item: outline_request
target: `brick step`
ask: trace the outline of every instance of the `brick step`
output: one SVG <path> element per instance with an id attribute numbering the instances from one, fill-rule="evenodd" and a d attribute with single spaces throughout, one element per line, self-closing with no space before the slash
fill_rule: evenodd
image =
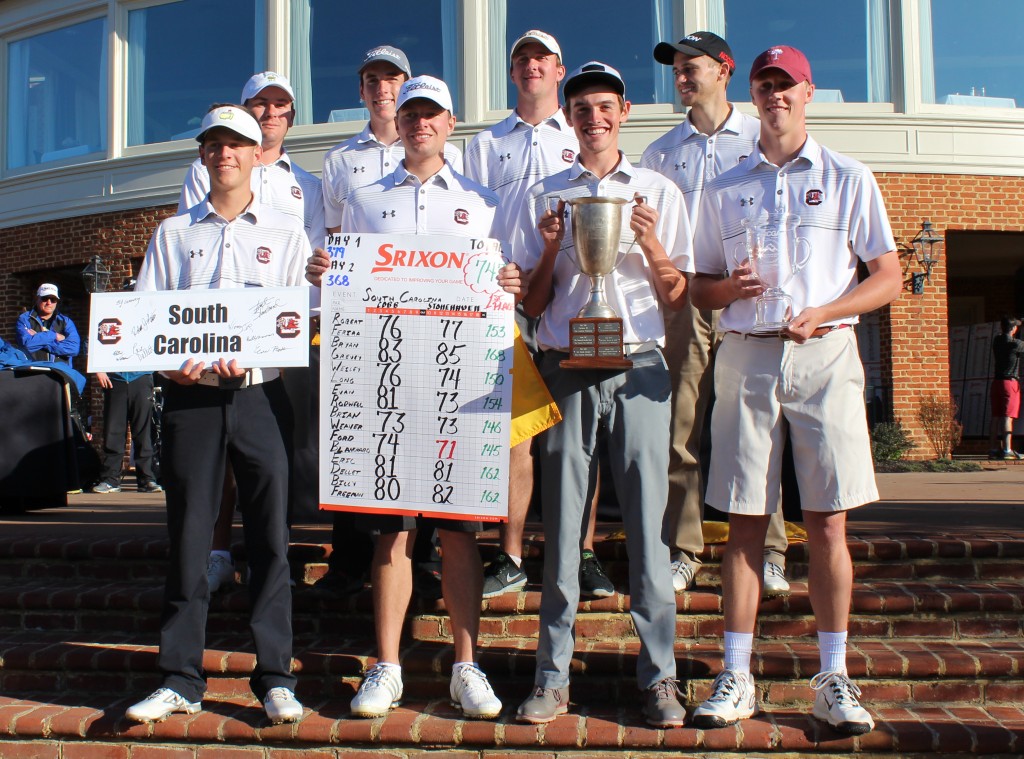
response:
<path id="1" fill-rule="evenodd" d="M 850 642 L 847 666 L 871 703 L 1024 703 L 1024 641 L 972 641 L 950 642 L 901 640 L 893 643 L 867 640 Z M 4 636 L 0 643 L 0 692 L 109 693 L 147 692 L 159 685 L 155 645 L 125 634 L 98 636 L 79 642 L 57 633 L 24 633 Z M 363 670 L 373 662 L 374 646 L 372 640 L 299 636 L 295 640 L 294 655 L 300 695 L 328 694 L 348 700 L 354 692 Z M 812 641 L 761 642 L 757 644 L 752 666 L 765 702 L 783 705 L 806 702 L 811 695 L 805 683 L 818 671 L 817 645 Z M 580 639 L 572 665 L 575 681 L 589 694 L 602 693 L 612 702 L 633 696 L 638 641 L 609 642 Z M 213 695 L 236 696 L 248 693 L 247 679 L 256 662 L 248 638 L 237 635 L 210 636 L 203 663 Z M 526 692 L 533 681 L 536 641 L 482 641 L 478 659 L 501 696 Z M 403 648 L 403 673 L 409 695 L 431 698 L 444 696 L 454 652 L 448 643 L 416 641 Z M 722 665 L 721 641 L 676 644 L 678 674 L 688 698 L 695 702 L 707 697 L 711 681 Z"/>
<path id="2" fill-rule="evenodd" d="M 857 582 L 852 599 L 850 632 L 853 637 L 900 638 L 909 637 L 950 638 L 1021 638 L 1024 634 L 1024 582 L 1011 580 L 954 582 Z M 0 588 L 0 630 L 63 630 L 80 633 L 119 630 L 141 634 L 157 630 L 163 590 L 159 581 L 112 582 L 66 581 L 59 584 L 37 579 Z M 307 586 L 298 586 L 294 595 L 293 627 L 296 633 L 362 637 L 372 626 L 372 597 L 368 588 L 348 599 L 324 600 Z M 531 638 L 536 636 L 541 593 L 535 589 L 482 601 L 481 638 Z M 763 637 L 812 635 L 815 630 L 805 583 L 794 580 L 792 596 L 762 601 L 758 632 Z M 696 590 L 676 596 L 678 638 L 697 639 L 722 636 L 722 599 L 718 589 L 700 586 Z M 618 594 L 613 597 L 580 603 L 578 629 L 581 637 L 610 640 L 633 635 L 628 595 Z M 211 599 L 209 629 L 214 633 L 231 632 L 244 627 L 248 604 L 247 590 L 238 586 Z M 410 627 L 413 638 L 435 640 L 450 635 L 443 602 L 413 600 Z"/>
<path id="3" fill-rule="evenodd" d="M 1017 535 L 995 534 L 968 539 L 954 536 L 921 537 L 913 534 L 848 538 L 848 542 L 858 579 L 1024 579 L 1024 542 Z M 163 577 L 167 555 L 166 539 L 111 539 L 97 538 L 32 540 L 16 538 L 0 540 L 0 578 L 23 580 L 45 577 L 92 580 Z M 301 582 L 314 582 L 325 570 L 331 546 L 312 543 L 293 543 L 290 550 L 294 578 Z M 621 539 L 598 540 L 595 550 L 614 579 L 625 579 L 626 546 Z M 707 545 L 701 555 L 706 567 L 700 576 L 704 583 L 716 585 L 724 544 Z M 527 568 L 532 577 L 539 577 L 543 538 L 536 525 L 527 533 L 528 559 Z M 788 574 L 796 578 L 806 577 L 807 544 L 793 543 L 787 551 Z M 496 553 L 496 534 L 486 533 L 481 539 L 481 551 L 487 561 Z M 244 564 L 245 547 L 240 543 L 232 549 L 238 560 Z M 614 531 L 614 525 L 602 527 L 604 532 Z"/>
<path id="4" fill-rule="evenodd" d="M 199 759 L 222 759 L 232 747 L 239 756 L 309 759 L 333 759 L 349 751 L 380 751 L 386 747 L 387 756 L 421 756 L 424 750 L 457 750 L 460 758 L 543 751 L 545 757 L 570 753 L 601 757 L 625 750 L 636 756 L 700 752 L 703 757 L 767 755 L 837 757 L 854 753 L 867 757 L 894 755 L 905 757 L 936 756 L 959 759 L 970 756 L 1019 757 L 1024 750 L 1024 712 L 1019 706 L 885 707 L 875 709 L 876 729 L 864 736 L 844 737 L 809 716 L 804 709 L 770 707 L 756 717 L 729 728 L 707 731 L 688 728 L 664 731 L 643 725 L 633 702 L 612 706 L 580 694 L 570 713 L 540 727 L 513 723 L 514 703 L 508 702 L 498 721 L 466 721 L 444 700 L 410 700 L 384 718 L 373 721 L 347 719 L 346 707 L 331 699 L 308 700 L 304 719 L 293 725 L 269 726 L 257 702 L 249 697 L 207 699 L 204 711 L 195 715 L 174 715 L 162 724 L 137 725 L 122 718 L 133 697 L 92 696 L 87 699 L 38 697 L 15 698 L 0 696 L 0 754 L 6 758 L 95 757 L 127 756 L 142 746 L 147 755 L 187 756 Z M 20 743 L 2 743 L 4 737 Z"/>

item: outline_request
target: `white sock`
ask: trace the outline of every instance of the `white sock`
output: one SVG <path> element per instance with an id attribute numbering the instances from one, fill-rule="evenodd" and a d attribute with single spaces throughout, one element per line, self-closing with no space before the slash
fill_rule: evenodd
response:
<path id="1" fill-rule="evenodd" d="M 507 554 L 508 558 L 515 564 L 517 568 L 521 568 L 522 562 L 522 557 L 517 555 Z"/>
<path id="2" fill-rule="evenodd" d="M 818 631 L 820 663 L 822 672 L 846 672 L 846 654 L 847 632 L 826 632 Z"/>
<path id="3" fill-rule="evenodd" d="M 401 674 L 401 665 L 397 663 L 378 661 L 376 666 L 380 666 L 388 668 L 392 668 L 398 670 Z"/>
<path id="4" fill-rule="evenodd" d="M 750 663 L 752 651 L 753 634 L 725 631 L 725 648 L 724 663 L 726 669 L 741 673 L 750 674 Z"/>
<path id="5" fill-rule="evenodd" d="M 465 667 L 469 667 L 479 669 L 476 663 L 472 661 L 468 662 L 458 662 L 454 663 L 452 667 L 452 671 L 453 675 L 457 673 L 461 668 Z"/>
<path id="6" fill-rule="evenodd" d="M 233 563 L 232 558 L 230 551 L 220 550 L 211 550 L 210 554 L 212 558 L 214 556 L 219 556 Z"/>

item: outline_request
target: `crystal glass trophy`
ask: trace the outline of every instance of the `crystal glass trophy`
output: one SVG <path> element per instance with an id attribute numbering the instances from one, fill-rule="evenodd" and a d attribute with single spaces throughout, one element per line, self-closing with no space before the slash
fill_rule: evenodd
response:
<path id="1" fill-rule="evenodd" d="M 791 213 L 777 212 L 762 217 L 743 219 L 744 241 L 737 244 L 733 254 L 735 263 L 740 266 L 748 264 L 766 290 L 755 300 L 756 316 L 754 334 L 766 334 L 777 333 L 788 325 L 793 316 L 793 301 L 784 288 L 806 264 L 810 254 L 810 247 L 806 239 L 798 237 L 797 230 L 801 217 Z"/>

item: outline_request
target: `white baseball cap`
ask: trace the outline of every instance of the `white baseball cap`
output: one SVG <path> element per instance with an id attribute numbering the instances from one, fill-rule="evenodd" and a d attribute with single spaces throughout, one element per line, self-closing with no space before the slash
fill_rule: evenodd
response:
<path id="1" fill-rule="evenodd" d="M 272 71 L 268 71 L 255 74 L 248 80 L 242 90 L 241 103 L 244 104 L 250 99 L 259 94 L 263 89 L 273 86 L 278 87 L 285 91 L 294 103 L 295 97 L 294 92 L 287 77 Z"/>
<path id="2" fill-rule="evenodd" d="M 41 298 L 49 296 L 52 296 L 60 300 L 58 288 L 55 284 L 45 283 L 40 285 L 37 291 L 37 298 Z"/>
<path id="3" fill-rule="evenodd" d="M 527 42 L 533 41 L 538 43 L 550 52 L 556 55 L 561 64 L 562 56 L 560 46 L 553 36 L 545 32 L 538 30 L 529 30 L 517 39 L 512 45 L 510 55 L 510 60 L 513 59 L 518 48 Z"/>
<path id="4" fill-rule="evenodd" d="M 430 100 L 449 112 L 453 112 L 453 105 L 451 96 L 448 88 L 444 81 L 431 76 L 424 75 L 410 79 L 403 84 L 396 105 L 396 111 L 401 109 L 405 103 L 413 99 L 424 98 Z"/>
<path id="5" fill-rule="evenodd" d="M 221 106 L 211 110 L 204 116 L 200 130 L 196 137 L 197 142 L 202 143 L 204 135 L 213 128 L 222 127 L 228 129 L 258 145 L 262 143 L 263 136 L 260 126 L 249 112 L 238 106 Z"/>

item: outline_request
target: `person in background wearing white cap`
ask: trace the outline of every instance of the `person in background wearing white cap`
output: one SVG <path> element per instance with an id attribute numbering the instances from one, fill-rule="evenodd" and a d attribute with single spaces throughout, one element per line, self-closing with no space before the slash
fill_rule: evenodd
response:
<path id="1" fill-rule="evenodd" d="M 661 173 L 681 188 L 692 230 L 697 226 L 699 206 L 706 182 L 740 162 L 754 150 L 761 127 L 757 119 L 742 113 L 727 100 L 727 88 L 736 66 L 727 41 L 711 32 L 697 31 L 675 43 L 661 42 L 653 49 L 655 61 L 671 66 L 682 105 L 689 109 L 683 121 L 644 150 L 641 165 Z M 711 442 L 705 433 L 705 414 L 713 399 L 714 354 L 719 338 L 716 328 L 718 311 L 696 309 L 689 301 L 682 310 L 666 315 L 666 358 L 673 381 L 672 442 L 670 453 L 668 519 L 674 588 L 678 594 L 691 588 L 700 565 L 699 553 L 703 550 L 704 483 L 701 469 L 710 456 Z M 790 589 L 784 573 L 787 540 L 782 509 L 771 517 L 764 558 L 764 591 L 767 596 L 788 595 Z"/>
<path id="2" fill-rule="evenodd" d="M 502 706 L 475 660 L 480 614 L 482 567 L 475 534 L 483 529 L 481 522 L 386 515 L 358 515 L 357 528 L 377 534 L 372 566 L 372 587 L 378 655 L 377 663 L 366 671 L 350 707 L 353 716 L 371 718 L 383 716 L 401 701 L 403 689 L 400 655 L 401 634 L 412 590 L 412 547 L 417 531 L 437 529 L 442 547 L 442 593 L 451 622 L 455 656 L 450 686 L 451 701 L 470 719 L 497 718 Z M 421 76 L 405 81 L 397 97 L 397 129 L 406 154 L 393 173 L 354 191 L 347 197 L 340 225 L 343 233 L 450 234 L 471 237 L 491 237 L 498 200 L 496 194 L 453 170 L 444 155 L 444 147 L 456 124 L 447 84 L 433 77 Z M 307 277 L 317 287 L 331 264 L 325 252 L 316 249 L 307 266 Z M 510 263 L 499 272 L 498 282 L 506 291 L 517 294 L 521 286 L 518 267 Z"/>
<path id="3" fill-rule="evenodd" d="M 690 259 L 690 230 L 680 189 L 656 172 L 632 166 L 618 147 L 620 128 L 630 114 L 620 73 L 601 62 L 589 62 L 570 74 L 563 87 L 566 117 L 579 139 L 580 153 L 571 167 L 534 185 L 527 194 L 513 242 L 514 260 L 530 273 L 530 288 L 522 302 L 528 315 L 540 318 L 537 336 L 542 353 L 540 369 L 564 420 L 538 436 L 544 532 L 544 570 L 534 690 L 518 709 L 518 720 L 536 724 L 550 722 L 567 709 L 576 612 L 578 603 L 581 533 L 598 470 L 597 438 L 603 426 L 614 483 L 623 518 L 629 562 L 630 611 L 641 642 L 637 665 L 637 684 L 643 693 L 643 715 L 648 724 L 663 728 L 682 727 L 686 714 L 678 699 L 674 650 L 676 609 L 663 526 L 666 505 L 669 437 L 670 379 L 661 350 L 665 342 L 663 308 L 678 309 L 685 303 Z M 593 197 L 614 197 L 634 202 L 624 206 L 618 265 L 605 279 L 609 303 L 623 320 L 624 349 L 634 364 L 627 370 L 572 370 L 559 367 L 569 354 L 569 322 L 588 301 L 592 284 L 577 266 L 571 233 L 565 235 L 567 200 Z"/>
<path id="4" fill-rule="evenodd" d="M 320 180 L 293 162 L 284 147 L 284 142 L 295 116 L 294 92 L 287 77 L 271 71 L 254 74 L 243 86 L 241 100 L 260 125 L 262 156 L 251 176 L 252 191 L 263 205 L 295 217 L 303 224 L 312 247 L 322 245 L 326 234 Z M 230 550 L 233 519 L 237 494 L 234 480 L 229 465 L 224 484 L 220 516 L 215 530 L 211 553 L 207 558 L 208 581 L 213 594 L 234 584 L 235 570 Z M 177 212 L 181 214 L 205 199 L 210 187 L 209 172 L 198 157 L 188 171 L 181 191 Z M 304 404 L 297 411 L 297 417 L 306 420 L 309 414 L 302 414 L 309 394 L 289 388 L 294 405 Z M 288 380 L 308 389 L 309 382 L 302 383 L 302 379 L 308 376 L 307 370 L 292 369 Z M 308 429 L 309 425 L 296 425 L 300 429 Z M 296 447 L 300 446 L 303 440 L 296 440 Z"/>
<path id="5" fill-rule="evenodd" d="M 164 594 L 158 664 L 164 681 L 158 690 L 126 711 L 127 718 L 141 722 L 161 721 L 174 712 L 197 713 L 207 684 L 202 667 L 209 591 L 203 558 L 208 554 L 228 458 L 237 477 L 249 559 L 250 626 L 256 650 L 256 665 L 249 682 L 272 724 L 298 721 L 304 712 L 293 691 L 297 680 L 291 670 L 292 639 L 287 517 L 291 408 L 277 369 L 247 369 L 224 356 L 208 366 L 189 357 L 177 371 L 162 372 L 170 380 L 164 397 L 162 459 L 170 543 L 170 558 Z M 220 104 L 205 115 L 199 136 L 201 158 L 210 175 L 211 189 L 206 199 L 160 224 L 150 242 L 137 282 L 136 291 L 215 289 L 304 285 L 303 267 L 311 249 L 300 220 L 262 204 L 251 188 L 251 174 L 262 156 L 260 126 L 245 108 Z"/>
<path id="6" fill-rule="evenodd" d="M 465 156 L 466 175 L 497 193 L 500 200 L 497 216 L 495 236 L 510 241 L 527 191 L 536 182 L 564 169 L 574 161 L 579 148 L 575 134 L 567 124 L 559 103 L 559 85 L 566 75 L 561 50 L 555 38 L 541 30 L 528 30 L 513 43 L 510 55 L 510 77 L 517 90 L 516 107 L 506 119 L 478 133 L 468 145 Z M 485 570 L 483 596 L 487 598 L 523 589 L 528 579 L 523 567 L 523 531 L 533 492 L 532 437 L 510 449 L 509 480 L 509 521 L 500 527 L 501 551 Z M 614 595 L 614 590 L 592 552 L 596 510 L 592 510 L 583 547 L 592 566 L 583 566 L 583 595 L 590 597 Z M 532 323 L 519 309 L 516 313 L 517 324 L 532 352 L 536 352 Z"/>
<path id="7" fill-rule="evenodd" d="M 73 357 L 80 353 L 80 339 L 76 326 L 69 316 L 57 312 L 60 299 L 57 286 L 50 283 L 43 283 L 37 290 L 34 307 L 22 313 L 17 319 L 16 328 L 18 344 L 30 358 L 37 361 L 62 362 L 71 365 Z"/>
<path id="8" fill-rule="evenodd" d="M 779 508 L 780 461 L 787 428 L 792 443 L 810 555 L 808 589 L 819 637 L 820 671 L 810 682 L 816 693 L 812 714 L 842 732 L 860 735 L 873 729 L 873 719 L 857 700 L 860 691 L 846 673 L 846 642 L 853 577 L 846 537 L 846 511 L 877 499 L 863 395 L 864 379 L 854 328 L 859 315 L 891 303 L 902 290 L 902 274 L 883 200 L 871 171 L 865 165 L 820 146 L 806 131 L 806 108 L 815 94 L 810 65 L 799 49 L 776 45 L 755 58 L 750 71 L 750 93 L 761 120 L 759 143 L 748 158 L 707 185 L 694 238 L 697 274 L 690 287 L 695 307 L 723 309 L 719 326 L 725 334 L 715 364 L 716 403 L 711 417 L 715 454 L 711 461 L 707 503 L 730 514 L 730 532 L 722 566 L 725 631 L 724 669 L 715 679 L 711 696 L 694 711 L 693 725 L 702 728 L 722 727 L 757 713 L 756 691 L 750 665 L 762 570 L 762 551 L 770 514 Z M 795 234 L 807 241 L 812 255 L 786 288 L 793 299 L 793 319 L 775 335 L 755 334 L 755 299 L 764 289 L 747 263 L 734 261 L 736 240 L 744 220 L 767 224 L 780 214 L 800 216 Z M 869 274 L 858 282 L 861 262 Z"/>
<path id="9" fill-rule="evenodd" d="M 284 146 L 285 138 L 295 119 L 295 96 L 289 80 L 283 75 L 268 71 L 255 74 L 247 81 L 242 90 L 241 101 L 260 125 L 262 137 L 262 156 L 251 177 L 253 192 L 263 205 L 295 217 L 302 222 L 312 247 L 323 245 L 326 232 L 320 180 L 292 161 Z M 180 215 L 206 198 L 210 186 L 209 173 L 199 158 L 191 166 L 184 180 L 177 211 Z"/>

